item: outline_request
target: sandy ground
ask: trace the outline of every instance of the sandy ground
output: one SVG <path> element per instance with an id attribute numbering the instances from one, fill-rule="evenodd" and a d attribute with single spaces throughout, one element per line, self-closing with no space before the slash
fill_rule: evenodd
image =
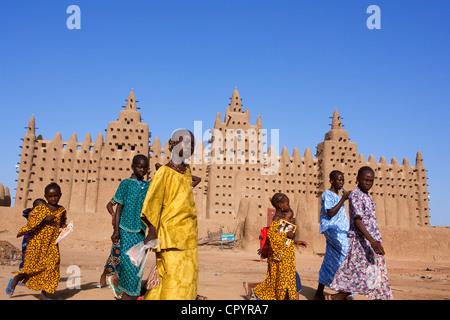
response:
<path id="1" fill-rule="evenodd" d="M 243 287 L 243 281 L 258 282 L 264 280 L 268 263 L 260 261 L 256 253 L 256 249 L 250 250 L 227 248 L 222 249 L 216 246 L 199 246 L 199 262 L 200 268 L 198 293 L 205 296 L 210 300 L 246 300 Z M 55 294 L 48 297 L 59 300 L 115 300 L 111 288 L 97 288 L 100 275 L 109 250 L 107 240 L 98 243 L 74 241 L 61 242 L 61 280 Z M 389 279 L 395 300 L 450 300 L 450 262 L 438 262 L 403 260 L 387 260 Z M 316 255 L 304 254 L 298 249 L 296 256 L 297 270 L 301 278 L 303 289 L 300 295 L 300 300 L 312 300 L 317 286 L 318 272 L 323 257 Z M 4 289 L 18 267 L 17 261 L 15 265 L 0 265 L 0 272 L 0 300 L 34 300 L 38 298 L 39 292 L 32 291 L 23 286 L 18 286 L 12 297 L 7 296 Z M 14 246 L 18 247 L 19 240 L 12 237 L 0 234 L 1 240 L 10 241 Z M 147 261 L 145 278 L 154 260 L 153 256 Z M 357 295 L 355 300 L 366 300 L 364 296 Z M 333 292 L 326 288 L 325 293 Z"/>

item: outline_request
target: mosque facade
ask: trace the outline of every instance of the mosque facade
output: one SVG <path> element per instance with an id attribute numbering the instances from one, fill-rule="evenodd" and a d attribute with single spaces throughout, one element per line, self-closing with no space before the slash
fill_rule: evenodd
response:
<path id="1" fill-rule="evenodd" d="M 321 194 L 329 185 L 329 173 L 335 169 L 345 173 L 345 188 L 350 191 L 356 187 L 356 173 L 361 166 L 370 166 L 375 172 L 375 181 L 370 193 L 376 204 L 377 224 L 403 227 L 428 226 L 430 222 L 426 171 L 421 153 L 417 152 L 414 165 L 404 158 L 401 164 L 393 157 L 389 164 L 383 156 L 377 161 L 371 154 L 366 162 L 363 155 L 358 153 L 358 144 L 349 140 L 348 132 L 344 129 L 337 109 L 332 116 L 331 129 L 325 133 L 323 141 L 317 144 L 315 154 L 307 147 L 303 154 L 295 147 L 291 154 L 284 146 L 279 156 L 274 153 L 272 146 L 266 146 L 267 134 L 259 115 L 255 124 L 251 124 L 249 109 L 242 110 L 242 100 L 236 88 L 233 93 L 223 118 L 218 112 L 207 146 L 199 139 L 190 162 L 192 174 L 203 179 L 194 191 L 199 219 L 219 221 L 239 220 L 243 215 L 251 214 L 255 222 L 264 227 L 272 195 L 277 192 L 285 193 L 291 199 L 291 207 L 304 222 L 317 224 L 319 220 Z M 154 175 L 156 163 L 166 164 L 169 159 L 168 139 L 162 144 L 158 136 L 152 142 L 148 124 L 142 122 L 135 97 L 132 90 L 116 121 L 109 122 L 104 138 L 100 132 L 93 141 L 89 133 L 81 142 L 74 133 L 68 141 L 63 141 L 59 131 L 50 141 L 36 134 L 35 117 L 31 117 L 23 140 L 14 207 L 28 208 L 36 198 L 42 198 L 45 186 L 51 182 L 57 182 L 61 187 L 63 195 L 60 203 L 72 212 L 104 212 L 106 205 L 113 196 L 120 182 L 131 175 L 131 159 L 138 154 L 148 155 L 150 160 L 149 180 Z"/>

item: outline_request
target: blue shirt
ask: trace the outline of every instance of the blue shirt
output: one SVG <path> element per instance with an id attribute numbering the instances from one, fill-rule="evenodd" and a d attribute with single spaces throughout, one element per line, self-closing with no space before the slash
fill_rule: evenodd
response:
<path id="1" fill-rule="evenodd" d="M 320 220 L 320 233 L 326 232 L 327 230 L 339 232 L 348 232 L 349 228 L 349 221 L 346 213 L 344 203 L 340 208 L 337 214 L 330 218 L 326 211 L 331 209 L 340 201 L 341 197 L 330 190 L 326 190 L 322 195 L 321 205 Z"/>

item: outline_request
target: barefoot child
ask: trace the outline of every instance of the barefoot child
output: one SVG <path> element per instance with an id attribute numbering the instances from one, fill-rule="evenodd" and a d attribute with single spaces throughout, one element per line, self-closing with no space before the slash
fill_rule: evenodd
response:
<path id="1" fill-rule="evenodd" d="M 117 298 L 121 294 L 123 300 L 133 299 L 137 299 L 141 291 L 141 283 L 142 275 L 139 275 L 139 268 L 132 264 L 126 252 L 132 247 L 144 240 L 146 227 L 140 220 L 141 208 L 147 192 L 149 185 L 144 179 L 149 169 L 149 159 L 144 155 L 136 155 L 132 161 L 132 168 L 134 176 L 121 182 L 113 198 L 117 205 L 115 216 L 114 232 L 111 239 L 114 244 L 120 241 L 120 262 L 117 267 L 117 275 L 119 279 Z"/>
<path id="2" fill-rule="evenodd" d="M 330 288 L 340 293 L 332 296 L 327 296 L 327 299 L 333 299 L 340 300 L 344 299 L 351 293 L 358 293 L 366 295 L 369 299 L 393 299 L 388 279 L 384 255 L 384 249 L 381 243 L 382 239 L 379 231 L 375 215 L 375 204 L 368 193 L 372 186 L 374 181 L 374 172 L 369 166 L 365 166 L 359 169 L 357 177 L 358 186 L 349 196 L 350 229 L 348 234 L 349 238 L 349 246 L 347 255 L 342 264 L 336 273 L 333 281 L 330 285 Z"/>
<path id="3" fill-rule="evenodd" d="M 286 299 L 293 300 L 298 300 L 298 293 L 296 280 L 295 259 L 295 249 L 294 244 L 306 247 L 306 242 L 300 241 L 291 241 L 289 245 L 286 245 L 287 239 L 293 240 L 295 235 L 294 231 L 284 232 L 279 232 L 279 226 L 282 219 L 291 223 L 293 218 L 293 212 L 289 205 L 289 199 L 285 194 L 277 193 L 271 199 L 272 205 L 276 208 L 276 212 L 272 222 L 269 228 L 268 236 L 270 243 L 269 254 L 267 259 L 268 263 L 268 269 L 266 279 L 253 289 L 255 297 L 262 300 L 282 300 Z"/>
<path id="4" fill-rule="evenodd" d="M 27 225 L 19 230 L 18 237 L 30 232 L 30 237 L 26 251 L 24 265 L 20 272 L 12 279 L 10 280 L 6 290 L 7 295 L 12 295 L 18 282 L 21 281 L 31 290 L 41 291 L 39 299 L 41 300 L 45 299 L 47 293 L 54 293 L 60 279 L 60 258 L 59 247 L 55 242 L 58 237 L 60 229 L 66 226 L 66 209 L 58 204 L 61 197 L 61 190 L 58 184 L 52 183 L 45 187 L 45 198 L 48 203 L 39 205 L 29 214 Z"/>
<path id="5" fill-rule="evenodd" d="M 319 272 L 319 284 L 315 296 L 315 300 L 324 300 L 324 286 L 329 287 L 333 279 L 336 272 L 346 257 L 348 246 L 348 242 L 347 233 L 349 229 L 349 223 L 345 209 L 344 203 L 348 198 L 350 191 L 343 190 L 344 176 L 342 172 L 335 170 L 330 173 L 330 179 L 331 187 L 322 194 L 320 217 L 320 233 L 324 234 L 326 241 L 326 251 L 321 268 Z M 338 194 L 342 188 L 343 192 L 342 197 Z"/>

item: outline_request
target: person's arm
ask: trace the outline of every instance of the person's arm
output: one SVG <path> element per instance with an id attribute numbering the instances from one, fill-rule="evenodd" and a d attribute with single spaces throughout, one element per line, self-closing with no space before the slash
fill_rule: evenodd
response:
<path id="1" fill-rule="evenodd" d="M 114 227 L 115 223 L 115 215 L 114 208 L 113 208 L 117 203 L 112 199 L 111 199 L 106 206 L 107 209 L 111 216 L 112 220 L 112 224 Z"/>
<path id="2" fill-rule="evenodd" d="M 327 215 L 331 218 L 338 213 L 340 209 L 346 200 L 347 200 L 350 193 L 350 191 L 344 191 L 343 195 L 337 204 L 332 208 L 328 210 L 326 210 Z"/>
<path id="3" fill-rule="evenodd" d="M 116 212 L 115 215 L 114 232 L 111 238 L 112 241 L 114 242 L 118 242 L 120 238 L 120 234 L 119 229 L 121 215 L 123 207 L 123 205 L 121 204 L 117 204 Z"/>
<path id="4" fill-rule="evenodd" d="M 375 240 L 370 234 L 365 227 L 362 221 L 360 216 L 356 216 L 354 220 L 355 221 L 355 225 L 357 228 L 364 236 L 370 243 L 373 250 L 378 254 L 383 255 L 385 254 L 384 249 L 380 242 Z"/>
<path id="5" fill-rule="evenodd" d="M 148 233 L 144 240 L 144 244 L 148 243 L 149 241 L 157 238 L 156 228 L 151 224 L 145 216 L 142 216 L 141 219 L 147 226 L 148 230 Z"/>
<path id="6" fill-rule="evenodd" d="M 67 212 L 64 208 L 64 210 L 61 214 L 60 228 L 64 228 L 67 227 Z"/>
<path id="7" fill-rule="evenodd" d="M 112 215 L 116 212 L 114 212 L 114 208 L 113 208 L 116 203 L 115 204 L 114 200 L 112 200 L 108 202 L 106 206 L 107 210 L 111 216 Z"/>
<path id="8" fill-rule="evenodd" d="M 44 224 L 51 224 L 56 217 L 55 215 L 46 215 L 46 210 L 43 210 L 43 205 L 40 205 L 35 208 L 31 211 L 27 220 L 27 225 L 26 225 L 20 229 L 17 235 L 17 237 L 23 236 L 24 234 L 33 232 L 40 226 Z"/>
<path id="9" fill-rule="evenodd" d="M 374 251 L 378 254 L 384 255 L 384 250 L 380 242 L 376 241 L 367 230 L 362 221 L 362 218 L 365 214 L 365 208 L 361 200 L 357 197 L 349 197 L 350 213 L 350 218 L 354 220 L 355 227 L 358 229 L 369 242 Z"/>
<path id="10" fill-rule="evenodd" d="M 45 217 L 38 226 L 44 224 L 49 224 L 53 223 L 53 222 L 56 217 L 55 215 L 49 215 Z"/>
<path id="11" fill-rule="evenodd" d="M 148 230 L 147 236 L 144 240 L 144 244 L 149 241 L 157 238 L 157 233 L 156 228 L 159 224 L 161 213 L 163 206 L 165 190 L 165 176 L 164 172 L 166 172 L 164 167 L 164 169 L 160 169 L 156 172 L 147 192 L 142 208 L 141 213 L 141 221 L 147 226 Z"/>
<path id="12" fill-rule="evenodd" d="M 193 176 L 192 174 L 192 183 L 191 187 L 193 188 L 197 186 L 201 181 L 201 178 L 196 176 Z"/>

